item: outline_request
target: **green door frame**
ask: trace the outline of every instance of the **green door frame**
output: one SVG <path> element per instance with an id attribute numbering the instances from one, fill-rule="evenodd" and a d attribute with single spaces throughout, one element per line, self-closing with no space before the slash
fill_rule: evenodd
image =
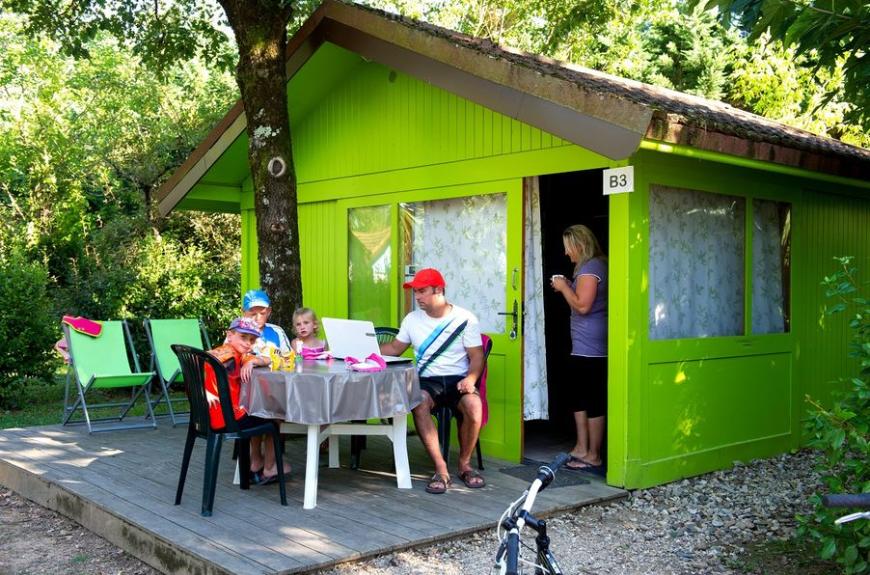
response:
<path id="1" fill-rule="evenodd" d="M 519 306 L 522 301 L 523 269 L 522 260 L 522 178 L 511 179 L 395 192 L 344 199 L 337 202 L 335 230 L 347 231 L 348 211 L 353 208 L 391 205 L 391 255 L 393 264 L 391 271 L 391 289 L 392 297 L 390 315 L 394 325 L 399 325 L 404 296 L 401 286 L 404 280 L 399 260 L 399 242 L 400 234 L 398 204 L 446 199 L 488 194 L 506 193 L 507 217 L 506 227 L 507 239 L 505 300 L 509 308 L 515 300 Z M 508 317 L 503 333 L 487 333 L 493 339 L 493 351 L 489 359 L 488 400 L 490 408 L 490 422 L 482 429 L 481 440 L 482 448 L 486 455 L 519 462 L 522 452 L 522 411 L 523 399 L 522 376 L 522 321 L 519 322 L 516 338 L 512 340 L 508 337 L 513 324 Z M 348 287 L 346 283 L 336 286 L 339 313 L 348 314 Z M 346 239 L 337 244 L 338 269 L 348 269 L 348 243 Z"/>

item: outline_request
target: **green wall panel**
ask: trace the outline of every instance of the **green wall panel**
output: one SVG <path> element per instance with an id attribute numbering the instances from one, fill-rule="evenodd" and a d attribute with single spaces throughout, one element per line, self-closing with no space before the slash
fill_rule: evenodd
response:
<path id="1" fill-rule="evenodd" d="M 335 232 L 334 227 L 336 208 L 336 202 L 321 202 L 299 205 L 299 224 L 301 259 L 303 274 L 303 305 L 312 308 L 320 317 L 340 315 L 344 312 L 340 301 L 341 283 L 346 281 L 346 273 L 338 268 L 338 259 L 339 242 L 343 242 L 344 236 Z"/>
<path id="2" fill-rule="evenodd" d="M 649 365 L 643 416 L 645 429 L 644 460 L 650 462 L 774 436 L 790 434 L 792 391 L 790 353 L 747 357 L 672 362 Z"/>
<path id="3" fill-rule="evenodd" d="M 795 295 L 794 316 L 795 334 L 799 337 L 796 352 L 796 372 L 803 393 L 829 404 L 831 390 L 844 388 L 837 380 L 847 374 L 855 374 L 857 367 L 856 362 L 847 357 L 847 346 L 852 334 L 848 327 L 849 313 L 825 318 L 823 308 L 834 303 L 823 295 L 825 289 L 821 284 L 822 278 L 836 270 L 837 263 L 832 258 L 847 255 L 854 256 L 859 275 L 866 283 L 870 277 L 870 200 L 810 190 L 805 191 L 800 209 L 795 211 L 795 227 L 802 240 L 795 252 L 795 268 L 800 270 L 794 289 Z M 805 417 L 806 405 L 801 402 L 800 417 Z"/>

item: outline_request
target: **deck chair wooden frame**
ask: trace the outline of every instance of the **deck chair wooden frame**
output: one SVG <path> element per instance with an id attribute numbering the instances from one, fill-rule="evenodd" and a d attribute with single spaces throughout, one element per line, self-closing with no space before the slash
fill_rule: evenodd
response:
<path id="1" fill-rule="evenodd" d="M 68 343 L 70 356 L 64 402 L 64 425 L 86 423 L 89 433 L 127 429 L 156 427 L 148 388 L 155 372 L 141 372 L 127 321 L 101 321 L 102 328 L 100 336 L 94 337 L 71 330 L 67 325 L 62 326 Z M 130 388 L 130 400 L 95 404 L 87 404 L 87 393 L 93 389 L 111 389 Z M 143 423 L 122 422 L 143 393 L 148 415 Z M 102 410 L 117 407 L 119 415 L 93 418 L 89 410 Z M 70 387 L 75 384 L 78 398 L 71 404 Z M 78 410 L 82 411 L 83 420 L 72 420 Z M 93 424 L 108 421 L 117 422 L 112 424 L 98 425 Z M 131 357 L 133 365 L 131 371 Z"/>
<path id="2" fill-rule="evenodd" d="M 170 391 L 173 384 L 183 384 L 183 377 L 178 358 L 171 348 L 171 344 L 181 344 L 195 348 L 207 350 L 212 347 L 202 319 L 149 319 L 144 320 L 143 325 L 151 350 L 151 361 L 149 369 L 157 374 L 152 384 L 159 384 L 160 388 L 152 401 L 152 410 L 156 410 L 162 402 L 166 402 L 168 413 L 164 417 L 168 417 L 174 426 L 188 423 L 190 411 L 187 397 L 171 398 Z M 179 412 L 175 406 L 181 404 L 187 406 Z"/>

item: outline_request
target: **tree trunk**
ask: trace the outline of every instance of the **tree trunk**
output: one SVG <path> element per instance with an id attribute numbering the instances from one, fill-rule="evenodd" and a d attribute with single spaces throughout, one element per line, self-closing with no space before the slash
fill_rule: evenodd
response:
<path id="1" fill-rule="evenodd" d="M 226 14 L 238 45 L 240 57 L 236 74 L 246 115 L 249 144 L 248 158 L 253 184 L 261 287 L 271 296 L 273 310 L 273 322 L 290 326 L 294 309 L 302 304 L 302 292 L 297 210 L 297 186 L 289 125 L 285 69 L 287 35 L 286 27 L 291 14 L 290 0 L 219 0 Z"/>

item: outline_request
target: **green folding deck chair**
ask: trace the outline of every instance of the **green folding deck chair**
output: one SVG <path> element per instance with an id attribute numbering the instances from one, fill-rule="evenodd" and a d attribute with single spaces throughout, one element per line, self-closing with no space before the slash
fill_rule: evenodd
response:
<path id="1" fill-rule="evenodd" d="M 89 433 L 136 428 L 157 427 L 153 415 L 148 387 L 155 374 L 151 372 L 141 372 L 128 326 L 125 321 L 103 321 L 100 336 L 94 337 L 71 330 L 66 324 L 63 328 L 69 346 L 70 360 L 64 404 L 64 425 L 86 422 Z M 130 399 L 110 403 L 88 404 L 86 399 L 88 392 L 94 389 L 111 389 L 130 388 Z M 124 418 L 143 393 L 149 418 L 141 423 L 122 422 Z M 103 410 L 117 407 L 119 415 L 92 418 L 89 410 Z M 70 387 L 73 382 L 77 389 L 78 398 L 71 406 Z M 83 420 L 72 420 L 73 416 L 81 408 Z M 92 424 L 114 420 L 118 423 L 95 426 Z M 133 362 L 135 371 L 131 370 L 128 350 Z"/>
<path id="2" fill-rule="evenodd" d="M 159 383 L 162 389 L 152 403 L 152 408 L 156 409 L 159 404 L 165 401 L 167 405 L 168 415 L 174 426 L 180 423 L 188 423 L 189 409 L 187 397 L 170 398 L 170 388 L 174 383 L 183 384 L 183 377 L 178 358 L 171 348 L 172 344 L 180 344 L 208 351 L 211 347 L 207 333 L 201 320 L 193 319 L 165 319 L 159 320 L 145 319 L 144 326 L 151 349 L 151 370 L 157 373 L 155 383 Z M 176 411 L 175 404 L 182 404 L 186 406 L 183 411 Z"/>

